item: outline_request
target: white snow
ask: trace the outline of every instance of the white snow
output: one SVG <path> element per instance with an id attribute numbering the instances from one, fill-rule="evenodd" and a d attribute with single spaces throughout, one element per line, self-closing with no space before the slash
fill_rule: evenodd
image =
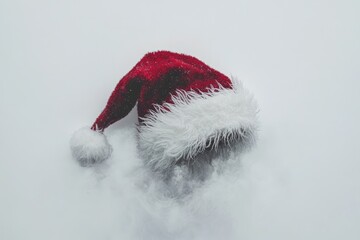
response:
<path id="1" fill-rule="evenodd" d="M 360 66 L 360 2 L 355 0 L 253 1 L 133 1 L 76 1 L 15 0 L 0 2 L 0 235 L 0 239 L 74 240 L 123 239 L 334 239 L 360 239 L 360 158 L 359 154 L 360 116 Z M 169 198 L 168 191 L 174 190 L 163 185 L 141 167 L 142 163 L 137 156 L 135 130 L 136 113 L 132 112 L 126 119 L 110 127 L 106 132 L 109 142 L 114 147 L 112 157 L 95 168 L 82 168 L 71 156 L 69 141 L 74 131 L 85 125 L 91 125 L 103 108 L 118 80 L 147 52 L 163 49 L 194 55 L 225 74 L 239 77 L 258 100 L 260 129 L 258 145 L 240 158 L 242 162 L 232 161 L 220 167 L 204 185 L 183 181 L 181 174 L 171 182 L 178 187 L 193 187 L 193 193 L 179 199 Z"/>

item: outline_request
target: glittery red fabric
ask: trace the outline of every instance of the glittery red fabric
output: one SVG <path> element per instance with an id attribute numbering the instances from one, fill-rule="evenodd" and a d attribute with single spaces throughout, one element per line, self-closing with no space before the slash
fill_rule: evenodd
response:
<path id="1" fill-rule="evenodd" d="M 132 70 L 121 79 L 112 93 L 105 108 L 93 124 L 92 129 L 102 131 L 110 125 L 126 116 L 138 101 L 138 112 L 139 122 L 141 123 L 141 117 L 144 117 L 149 111 L 154 109 L 154 104 L 161 104 L 165 102 L 171 103 L 171 95 L 176 93 L 177 90 L 183 90 L 187 91 L 191 90 L 199 92 L 206 92 L 211 88 L 218 88 L 220 84 L 223 88 L 232 88 L 231 80 L 226 76 L 212 68 L 196 58 L 191 56 L 165 51 L 159 51 L 146 54 L 135 66 Z"/>

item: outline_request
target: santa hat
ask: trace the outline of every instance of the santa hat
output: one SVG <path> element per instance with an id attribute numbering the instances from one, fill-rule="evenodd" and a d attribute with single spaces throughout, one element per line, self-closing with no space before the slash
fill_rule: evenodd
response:
<path id="1" fill-rule="evenodd" d="M 238 82 L 208 66 L 201 61 L 191 56 L 165 51 L 160 51 L 146 54 L 135 66 L 132 70 L 122 78 L 111 95 L 105 108 L 90 128 L 84 128 L 76 131 L 71 140 L 71 146 L 74 157 L 83 165 L 89 165 L 100 162 L 110 157 L 112 149 L 103 132 L 107 127 L 126 116 L 137 103 L 138 119 L 138 148 L 142 157 L 151 168 L 157 171 L 165 170 L 183 159 L 192 160 L 198 154 L 209 148 L 215 148 L 235 142 L 245 145 L 249 145 L 253 142 L 257 125 L 257 105 L 252 95 Z"/>

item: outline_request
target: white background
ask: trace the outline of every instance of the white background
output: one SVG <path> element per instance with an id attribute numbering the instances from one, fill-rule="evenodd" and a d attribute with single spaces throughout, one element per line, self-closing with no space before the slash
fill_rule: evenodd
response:
<path id="1" fill-rule="evenodd" d="M 359 153 L 360 91 L 360 2 L 356 0 L 252 1 L 248 0 L 230 1 L 88 1 L 0 0 L 0 239 L 77 239 L 305 239 L 360 239 L 360 158 Z M 91 125 L 104 106 L 118 80 L 147 52 L 162 49 L 194 55 L 225 74 L 236 76 L 253 92 L 260 106 L 259 120 L 261 124 L 258 144 L 252 151 L 242 156 L 240 162 L 219 175 L 215 175 L 185 199 L 171 199 L 164 196 L 159 189 L 158 183 L 152 181 L 145 189 L 141 161 L 136 156 L 135 133 L 136 112 L 132 112 L 127 118 L 109 128 L 107 134 L 114 149 L 113 157 L 97 168 L 82 168 L 72 159 L 69 147 L 69 139 L 74 131 L 84 125 Z"/>

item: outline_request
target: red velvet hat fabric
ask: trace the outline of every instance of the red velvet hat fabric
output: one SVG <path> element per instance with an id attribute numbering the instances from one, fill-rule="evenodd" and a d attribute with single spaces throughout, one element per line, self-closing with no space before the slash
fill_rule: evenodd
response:
<path id="1" fill-rule="evenodd" d="M 93 124 L 92 129 L 102 131 L 110 125 L 126 116 L 138 101 L 138 109 L 139 122 L 150 110 L 154 110 L 154 105 L 161 105 L 165 102 L 172 103 L 171 97 L 179 90 L 187 91 L 206 92 L 210 89 L 219 87 L 228 88 L 232 88 L 231 80 L 223 74 L 215 70 L 196 58 L 191 56 L 165 51 L 159 51 L 146 54 L 135 66 L 134 68 L 121 79 L 112 93 L 105 108 Z"/>

